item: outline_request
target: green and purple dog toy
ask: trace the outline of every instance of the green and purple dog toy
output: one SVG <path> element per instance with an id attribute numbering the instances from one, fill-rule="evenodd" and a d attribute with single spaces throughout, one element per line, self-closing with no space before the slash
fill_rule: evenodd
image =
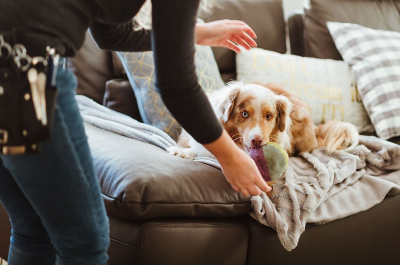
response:
<path id="1" fill-rule="evenodd" d="M 289 158 L 287 153 L 280 145 L 270 142 L 265 145 L 255 148 L 251 148 L 249 155 L 255 162 L 262 176 L 267 183 L 271 186 L 275 180 L 280 178 L 283 174 L 287 168 Z"/>

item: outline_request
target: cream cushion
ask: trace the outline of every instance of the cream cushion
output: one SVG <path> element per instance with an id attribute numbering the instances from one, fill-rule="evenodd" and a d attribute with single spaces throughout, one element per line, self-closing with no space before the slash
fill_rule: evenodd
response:
<path id="1" fill-rule="evenodd" d="M 306 58 L 287 54 L 282 54 L 257 48 L 247 51 L 243 51 L 237 54 L 236 62 L 237 66 L 238 79 L 248 83 L 256 82 L 263 84 L 269 83 L 281 86 L 299 95 L 307 104 L 310 110 L 313 122 L 317 125 L 333 119 L 345 121 L 354 124 L 358 128 L 359 132 L 369 133 L 373 133 L 373 127 L 360 99 L 349 67 L 345 62 L 327 59 Z"/>

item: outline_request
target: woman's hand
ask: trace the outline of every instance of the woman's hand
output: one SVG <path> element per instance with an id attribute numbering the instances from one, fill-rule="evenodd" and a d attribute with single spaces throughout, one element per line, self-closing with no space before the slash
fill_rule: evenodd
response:
<path id="1" fill-rule="evenodd" d="M 255 32 L 245 23 L 241 21 L 233 20 L 219 20 L 214 22 L 204 23 L 196 23 L 196 44 L 200 45 L 218 47 L 225 47 L 230 49 L 236 52 L 240 52 L 240 48 L 237 46 L 241 46 L 248 50 L 257 45 L 253 38 L 257 38 Z"/>
<path id="2" fill-rule="evenodd" d="M 229 182 L 233 189 L 241 193 L 245 196 L 251 195 L 255 196 L 261 194 L 261 191 L 268 192 L 272 189 L 269 187 L 261 176 L 255 163 L 243 150 L 238 148 L 237 152 L 231 157 L 228 159 L 218 159 L 223 169 L 224 174 L 228 182 Z"/>
<path id="3" fill-rule="evenodd" d="M 203 145 L 218 159 L 222 167 L 225 177 L 232 187 L 235 190 L 241 193 L 245 196 L 252 195 L 256 196 L 261 194 L 261 191 L 268 192 L 272 190 L 270 188 L 261 176 L 255 163 L 243 150 L 239 149 L 226 132 L 225 130 L 221 137 L 212 143 Z"/>

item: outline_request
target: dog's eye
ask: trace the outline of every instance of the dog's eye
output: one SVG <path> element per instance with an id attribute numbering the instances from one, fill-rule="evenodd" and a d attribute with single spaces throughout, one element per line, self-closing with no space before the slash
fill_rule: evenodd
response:
<path id="1" fill-rule="evenodd" d="M 268 114 L 267 113 L 266 118 L 268 121 L 272 119 L 273 118 L 272 114 Z"/>
<path id="2" fill-rule="evenodd" d="M 248 118 L 249 115 L 248 112 L 244 111 L 243 113 L 242 111 L 242 117 L 244 118 Z"/>

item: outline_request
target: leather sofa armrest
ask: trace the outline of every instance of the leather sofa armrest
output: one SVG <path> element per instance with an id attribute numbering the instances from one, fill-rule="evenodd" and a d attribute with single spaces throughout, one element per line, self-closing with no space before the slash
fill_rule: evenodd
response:
<path id="1" fill-rule="evenodd" d="M 291 54 L 300 56 L 304 56 L 304 45 L 303 32 L 304 28 L 303 11 L 299 10 L 294 12 L 288 17 L 287 25 L 288 25 L 290 48 Z"/>
<path id="2" fill-rule="evenodd" d="M 137 120 L 138 121 L 142 122 L 135 95 L 131 86 L 128 80 L 123 78 L 118 79 L 114 79 L 110 80 L 106 83 L 106 89 L 103 100 L 103 105 L 111 109 L 129 116 Z"/>

